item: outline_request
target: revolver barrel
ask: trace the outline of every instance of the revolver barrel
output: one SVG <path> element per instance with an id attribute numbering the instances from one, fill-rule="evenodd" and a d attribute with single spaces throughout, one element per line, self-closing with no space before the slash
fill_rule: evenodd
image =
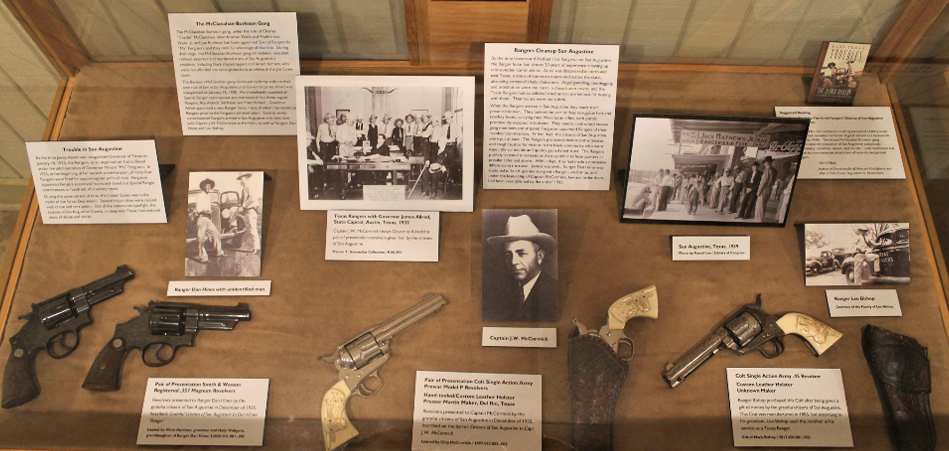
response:
<path id="1" fill-rule="evenodd" d="M 448 302 L 439 294 L 426 294 L 421 302 L 397 315 L 388 321 L 374 328 L 370 331 L 378 342 L 386 341 L 399 332 L 423 318 L 440 310 Z"/>
<path id="2" fill-rule="evenodd" d="M 723 343 L 727 335 L 723 328 L 719 328 L 707 336 L 695 346 L 683 355 L 673 363 L 668 363 L 665 370 L 662 375 L 664 380 L 668 383 L 671 388 L 674 388 L 683 381 L 694 371 L 717 352 L 725 347 Z"/>
<path id="3" fill-rule="evenodd" d="M 152 335 L 175 335 L 192 334 L 199 330 L 233 330 L 239 321 L 249 321 L 252 317 L 247 303 L 241 303 L 234 307 L 214 306 L 204 306 L 196 304 L 164 303 L 151 302 L 149 306 L 151 310 L 149 318 L 149 328 Z"/>

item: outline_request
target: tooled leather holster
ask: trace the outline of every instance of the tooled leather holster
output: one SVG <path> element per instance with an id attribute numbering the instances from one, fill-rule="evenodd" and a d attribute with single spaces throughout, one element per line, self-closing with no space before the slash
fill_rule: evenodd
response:
<path id="1" fill-rule="evenodd" d="M 936 440 L 934 424 L 929 401 L 931 386 L 930 365 L 926 349 L 917 340 L 868 324 L 863 330 L 862 347 L 887 417 L 894 447 L 898 451 L 930 451 L 935 449 Z"/>
<path id="2" fill-rule="evenodd" d="M 629 369 L 628 363 L 618 357 L 611 347 L 598 336 L 585 334 L 580 336 L 575 329 L 568 338 L 568 361 L 573 429 L 572 448 L 578 451 L 607 451 L 612 450 L 613 441 L 612 436 L 614 410 Z"/>

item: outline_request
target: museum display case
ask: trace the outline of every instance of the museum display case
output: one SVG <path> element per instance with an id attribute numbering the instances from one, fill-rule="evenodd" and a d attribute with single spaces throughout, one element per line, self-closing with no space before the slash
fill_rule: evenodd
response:
<path id="1" fill-rule="evenodd" d="M 28 196 L 19 216 L 21 230 L 12 244 L 0 314 L 4 328 L 0 355 L 11 356 L 10 337 L 20 329 L 30 305 L 99 278 L 125 264 L 136 273 L 119 296 L 97 305 L 74 353 L 58 361 L 42 353 L 35 363 L 42 394 L 30 403 L 0 411 L 0 449 L 134 449 L 148 377 L 265 378 L 270 380 L 263 448 L 281 451 L 323 447 L 320 406 L 325 392 L 338 381 L 336 367 L 318 359 L 361 332 L 420 302 L 427 293 L 440 293 L 449 304 L 393 338 L 391 359 L 380 372 L 385 387 L 372 397 L 350 399 L 348 415 L 361 434 L 348 449 L 411 449 L 416 371 L 481 372 L 542 376 L 543 450 L 571 450 L 571 407 L 568 385 L 568 335 L 576 329 L 572 319 L 599 328 L 615 300 L 654 284 L 660 311 L 655 321 L 630 321 L 623 330 L 636 347 L 614 412 L 614 449 L 733 449 L 725 368 L 809 368 L 841 370 L 855 450 L 892 450 L 884 409 L 861 346 L 862 328 L 869 324 L 912 337 L 928 349 L 932 378 L 931 408 L 937 432 L 949 430 L 949 346 L 944 233 L 949 227 L 945 205 L 946 105 L 949 95 L 946 61 L 949 0 L 784 1 L 748 0 L 597 0 L 458 1 L 440 0 L 341 1 L 107 0 L 4 0 L 5 9 L 20 23 L 63 79 L 63 88 L 45 135 L 50 140 L 155 139 L 159 163 L 176 165 L 162 184 L 168 224 L 49 225 L 39 217 L 36 196 Z M 165 13 L 212 11 L 298 11 L 302 75 L 476 76 L 475 168 L 481 168 L 485 42 L 616 44 L 621 46 L 609 191 L 484 190 L 476 169 L 473 213 L 441 212 L 438 263 L 351 262 L 326 260 L 327 212 L 300 210 L 297 140 L 294 136 L 183 136 Z M 777 106 L 804 106 L 822 41 L 832 40 L 874 44 L 853 105 L 892 107 L 907 178 L 896 180 L 798 180 L 784 227 L 620 222 L 635 113 L 773 117 Z M 89 367 L 118 324 L 135 317 L 133 307 L 167 299 L 168 281 L 184 279 L 190 171 L 263 171 L 271 178 L 264 183 L 260 279 L 273 281 L 270 297 L 203 297 L 199 302 L 220 305 L 249 304 L 254 317 L 228 333 L 203 333 L 196 347 L 181 349 L 173 364 L 155 368 L 128 361 L 122 371 L 122 390 L 104 393 L 81 389 Z M 805 286 L 805 224 L 873 222 L 908 223 L 908 241 L 916 258 L 907 262 L 910 284 L 884 285 L 898 294 L 902 317 L 831 317 L 824 288 Z M 516 323 L 482 320 L 482 212 L 487 209 L 556 209 L 560 311 L 556 322 Z M 663 370 L 741 305 L 754 302 L 757 294 L 770 315 L 801 312 L 843 333 L 843 338 L 817 358 L 803 341 L 789 337 L 781 357 L 720 353 L 674 390 L 663 379 Z M 750 236 L 751 260 L 728 262 L 673 262 L 671 236 Z M 556 349 L 481 347 L 483 326 L 556 327 Z M 938 436 L 937 449 L 949 449 L 949 438 Z"/>

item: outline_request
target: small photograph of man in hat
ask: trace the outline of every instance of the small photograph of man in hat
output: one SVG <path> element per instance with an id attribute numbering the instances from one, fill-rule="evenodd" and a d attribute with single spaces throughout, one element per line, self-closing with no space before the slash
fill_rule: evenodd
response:
<path id="1" fill-rule="evenodd" d="M 185 275 L 200 277 L 260 277 L 261 222 L 263 187 L 263 172 L 192 172 L 189 177 L 188 216 L 186 243 Z"/>
<path id="2" fill-rule="evenodd" d="M 483 210 L 482 304 L 482 321 L 554 322 L 558 320 L 557 237 L 557 210 Z"/>

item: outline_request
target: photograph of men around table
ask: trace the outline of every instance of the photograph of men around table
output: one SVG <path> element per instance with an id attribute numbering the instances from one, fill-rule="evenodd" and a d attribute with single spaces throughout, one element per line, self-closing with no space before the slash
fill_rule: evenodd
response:
<path id="1" fill-rule="evenodd" d="M 301 209 L 323 209 L 473 211 L 474 157 L 474 77 L 357 77 L 315 76 L 297 78 L 297 106 Z"/>
<path id="2" fill-rule="evenodd" d="M 259 277 L 261 258 L 261 218 L 263 210 L 263 171 L 247 172 L 191 172 L 189 177 L 188 212 L 186 243 L 185 275 L 191 277 Z"/>
<path id="3" fill-rule="evenodd" d="M 807 119 L 767 118 L 740 118 L 655 115 L 642 114 L 634 116 L 629 165 L 621 222 L 661 222 L 780 226 L 785 223 L 800 163 L 809 124 Z"/>
<path id="4" fill-rule="evenodd" d="M 482 300 L 482 321 L 517 321 L 524 322 L 557 321 L 559 296 L 557 248 L 557 210 L 483 210 Z"/>
<path id="5" fill-rule="evenodd" d="M 805 224 L 804 230 L 805 244 L 805 286 L 832 286 L 885 284 L 910 284 L 910 248 L 908 223 L 852 223 L 850 224 Z"/>

